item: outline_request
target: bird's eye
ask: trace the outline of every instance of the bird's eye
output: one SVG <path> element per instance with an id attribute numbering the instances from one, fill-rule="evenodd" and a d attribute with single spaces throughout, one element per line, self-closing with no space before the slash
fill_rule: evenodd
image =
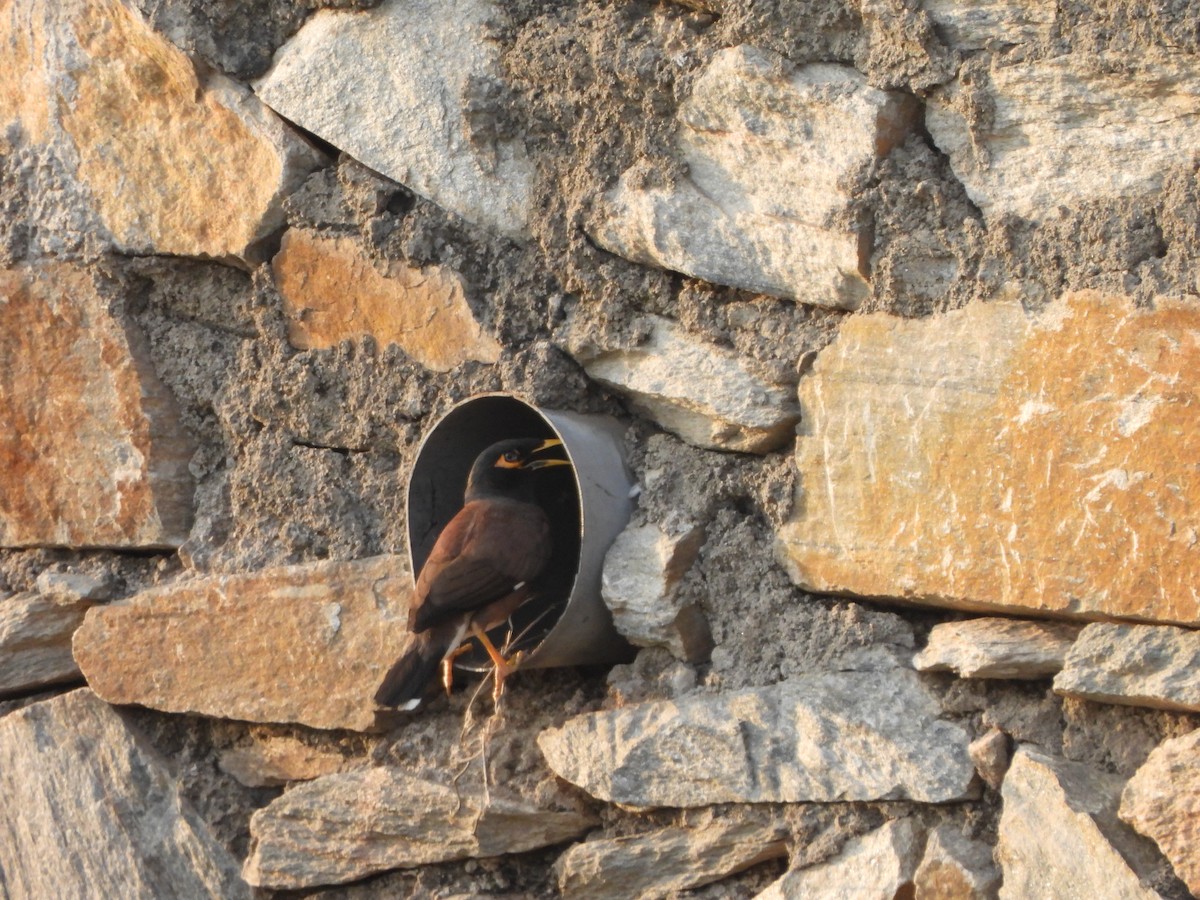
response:
<path id="1" fill-rule="evenodd" d="M 520 454 L 515 450 L 506 451 L 503 456 L 504 461 L 511 463 L 517 462 L 520 458 Z"/>

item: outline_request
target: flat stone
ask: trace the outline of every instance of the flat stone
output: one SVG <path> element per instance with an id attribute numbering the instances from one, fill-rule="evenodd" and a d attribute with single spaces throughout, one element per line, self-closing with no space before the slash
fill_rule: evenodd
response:
<path id="1" fill-rule="evenodd" d="M 1003 804 L 996 855 L 1004 876 L 999 897 L 1020 900 L 1031 897 L 1094 897 L 1151 899 L 1160 895 L 1141 885 L 1139 875 L 1149 873 L 1154 863 L 1153 847 L 1117 819 L 1116 809 L 1123 782 L 1119 777 L 1047 755 L 1024 746 L 1015 755 L 1002 789 Z"/>
<path id="2" fill-rule="evenodd" d="M 1056 18 L 1056 6 L 1052 0 L 980 0 L 967 4 L 952 0 L 923 0 L 921 5 L 933 21 L 939 34 L 950 47 L 961 50 L 1004 49 L 1011 45 L 1029 43 L 1050 37 Z"/>
<path id="3" fill-rule="evenodd" d="M 0 718 L 0 867 L 6 897 L 117 897 L 128 898 L 199 897 L 250 898 L 250 890 L 238 874 L 237 862 L 213 836 L 199 815 L 180 797 L 178 783 L 161 758 L 113 710 L 88 691 L 80 690 L 19 709 Z"/>
<path id="4" fill-rule="evenodd" d="M 835 672 L 798 678 L 767 687 L 714 695 L 689 695 L 677 700 L 651 702 L 577 716 L 541 734 L 538 743 L 553 772 L 598 798 L 634 807 L 690 807 L 730 802 L 829 802 L 912 799 L 924 802 L 945 802 L 968 797 L 974 771 L 967 754 L 967 737 L 958 726 L 939 718 L 937 706 L 911 670 L 898 669 L 888 673 Z"/>
<path id="5" fill-rule="evenodd" d="M 28 592 L 0 599 L 0 695 L 27 692 L 46 686 L 81 679 L 81 674 L 71 654 L 71 637 L 83 619 L 89 604 L 85 602 L 65 602 L 34 592 Z"/>
<path id="6" fill-rule="evenodd" d="M 682 827 L 666 827 L 635 835 L 590 840 L 572 845 L 555 863 L 560 895 L 577 900 L 626 900 L 630 898 L 665 897 L 719 880 L 767 860 L 787 856 L 787 826 L 779 817 L 750 809 L 718 816 L 709 811 L 686 821 Z"/>
<path id="7" fill-rule="evenodd" d="M 703 279 L 817 305 L 856 309 L 868 295 L 869 233 L 846 224 L 855 194 L 850 182 L 902 141 L 918 117 L 917 105 L 908 97 L 871 88 L 863 75 L 844 65 L 816 64 L 795 68 L 778 54 L 746 45 L 719 51 L 697 79 L 692 94 L 679 109 L 678 153 L 689 173 L 670 186 L 646 185 L 636 168 L 626 172 L 615 187 L 600 198 L 589 232 L 600 245 L 631 260 L 678 271 Z"/>
<path id="8" fill-rule="evenodd" d="M 874 831 L 846 842 L 840 853 L 831 860 L 806 868 L 791 870 L 756 896 L 755 900 L 838 900 L 843 897 L 858 900 L 889 900 L 912 895 L 914 873 L 919 863 L 923 833 L 911 819 L 892 820 Z"/>
<path id="9" fill-rule="evenodd" d="M 1130 300 L 1087 292 L 1070 295 L 1036 315 L 1027 315 L 1015 301 L 980 304 L 919 321 L 882 314 L 849 317 L 800 385 L 803 428 L 795 452 L 800 478 L 793 518 L 780 531 L 779 555 L 797 584 L 815 593 L 845 593 L 976 611 L 1033 612 L 1083 618 L 1119 617 L 1200 625 L 1200 597 L 1194 591 L 1194 546 L 1200 538 L 1200 472 L 1190 463 L 1200 452 L 1200 307 L 1161 298 L 1152 309 L 1134 307 Z"/>
<path id="10" fill-rule="evenodd" d="M 390 0 L 368 11 L 318 11 L 276 55 L 274 65 L 255 87 L 260 97 L 273 109 L 377 171 L 468 220 L 517 239 L 528 235 L 534 168 L 521 140 L 503 135 L 504 95 L 500 66 L 500 44 L 492 37 L 490 21 L 499 15 L 497 6 L 486 0 Z"/>
<path id="11" fill-rule="evenodd" d="M 926 123 L 937 147 L 948 155 L 953 170 L 970 197 L 990 221 L 1009 213 L 1036 221 L 1061 206 L 1076 207 L 1087 201 L 1111 201 L 1121 198 L 1154 198 L 1162 187 L 1164 175 L 1188 157 L 1200 139 L 1200 64 L 1184 54 L 1161 56 L 1087 52 L 1029 60 L 1001 60 L 983 73 L 973 73 L 968 85 L 956 80 L 929 97 Z M 986 127 L 977 124 L 979 104 L 986 105 Z"/>
<path id="12" fill-rule="evenodd" d="M 591 378 L 627 396 L 634 408 L 694 446 L 720 450 L 762 453 L 778 448 L 792 437 L 798 413 L 791 386 L 771 383 L 752 371 L 740 355 L 697 338 L 669 319 L 654 316 L 646 317 L 650 335 L 637 347 L 616 349 L 577 347 L 572 352 Z"/>
<path id="13" fill-rule="evenodd" d="M 1086 627 L 1068 655 L 1064 669 L 1054 680 L 1054 690 L 1060 694 L 1095 701 L 1186 711 L 1200 711 L 1200 632 L 1167 626 L 1128 625 L 1111 623 L 1096 623 Z"/>
<path id="14" fill-rule="evenodd" d="M 261 260 L 262 242 L 283 224 L 282 200 L 322 161 L 319 154 L 241 85 L 217 73 L 200 73 L 186 55 L 153 30 L 130 0 L 12 0 L 0 14 L 0 55 L 10 62 L 0 74 L 0 146 L 28 146 L 51 154 L 79 186 L 67 203 L 88 207 L 104 239 L 121 252 L 185 255 L 251 263 Z"/>
<path id="15" fill-rule="evenodd" d="M 411 582 L 406 563 L 398 556 L 380 556 L 352 562 L 322 563 L 266 569 L 253 574 L 206 576 L 149 589 L 127 601 L 91 609 L 74 639 L 74 656 L 93 690 L 110 703 L 139 705 L 170 712 L 191 713 L 256 722 L 299 723 L 315 728 L 369 730 L 377 726 L 373 696 L 383 675 L 402 648 Z"/>
<path id="16" fill-rule="evenodd" d="M 1053 675 L 1061 669 L 1067 653 L 1082 627 L 1078 624 L 1043 622 L 998 618 L 978 618 L 934 625 L 926 647 L 914 657 L 913 664 L 918 671 L 953 671 L 966 678 L 1017 679 L 1038 679 Z"/>
<path id="17" fill-rule="evenodd" d="M 523 852 L 578 837 L 598 823 L 590 814 L 541 808 L 519 798 L 508 797 L 494 786 L 486 794 L 476 780 L 435 781 L 395 768 L 374 768 L 323 777 L 292 788 L 250 818 L 252 848 L 242 873 L 251 885 L 286 890 L 354 881 L 382 871 L 471 858 Z"/>
<path id="18" fill-rule="evenodd" d="M 500 355 L 500 343 L 483 331 L 467 303 L 463 281 L 453 270 L 438 266 L 419 268 L 393 261 L 384 273 L 378 270 L 356 239 L 344 237 L 322 237 L 310 231 L 290 229 L 271 265 L 288 320 L 288 340 L 297 349 L 323 349 L 370 335 L 380 347 L 395 344 L 424 367 L 443 373 L 469 360 L 495 364 Z"/>
<path id="19" fill-rule="evenodd" d="M 696 559 L 705 536 L 703 527 L 694 526 L 678 534 L 668 534 L 654 523 L 627 527 L 616 539 L 606 555 L 601 580 L 601 593 L 619 633 L 637 647 L 662 646 L 678 658 L 693 662 L 707 660 L 713 646 L 711 634 L 703 612 L 690 603 L 686 605 L 675 596 L 674 589 Z"/>
<path id="20" fill-rule="evenodd" d="M 1200 728 L 1182 736 L 1165 741 L 1154 750 L 1122 791 L 1119 812 L 1120 818 L 1142 834 L 1154 840 L 1193 894 L 1200 895 L 1200 762 Z"/>
<path id="21" fill-rule="evenodd" d="M 56 546 L 143 549 L 176 547 L 185 540 L 191 527 L 193 482 L 187 468 L 195 446 L 181 423 L 175 400 L 154 371 L 143 334 L 86 269 L 68 263 L 45 262 L 0 270 L 0 417 L 5 426 L 0 431 L 0 547 Z"/>
<path id="22" fill-rule="evenodd" d="M 993 861 L 991 846 L 965 837 L 955 825 L 947 823 L 936 828 L 928 837 L 923 857 L 914 877 L 915 896 L 921 900 L 991 900 L 996 897 L 1000 882 L 1000 871 Z"/>
<path id="23" fill-rule="evenodd" d="M 977 772 L 985 783 L 994 790 L 999 790 L 1011 761 L 1012 751 L 1011 738 L 999 728 L 994 726 L 969 745 L 968 752 Z"/>
<path id="24" fill-rule="evenodd" d="M 242 784 L 251 787 L 263 787 L 280 786 L 293 781 L 304 781 L 346 770 L 351 764 L 343 755 L 335 750 L 314 746 L 295 737 L 275 735 L 244 745 L 227 748 L 218 752 L 218 767 Z"/>

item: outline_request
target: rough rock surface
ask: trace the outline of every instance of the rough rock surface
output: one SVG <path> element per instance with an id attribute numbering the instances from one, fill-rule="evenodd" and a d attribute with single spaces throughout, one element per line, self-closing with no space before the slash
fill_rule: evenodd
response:
<path id="1" fill-rule="evenodd" d="M 1139 877 L 1152 867 L 1153 849 L 1117 819 L 1116 808 L 1123 782 L 1120 778 L 1025 747 L 1018 749 L 1002 788 L 1003 804 L 996 855 L 1003 873 L 1000 897 L 1016 900 L 1033 896 L 1065 896 L 1151 899 L 1160 895 L 1140 883 Z"/>
<path id="2" fill-rule="evenodd" d="M 1184 461 L 1200 454 L 1188 447 L 1200 432 L 1200 398 L 1190 372 L 1200 370 L 1200 311 L 1192 304 L 1163 300 L 1153 309 L 1134 308 L 1126 299 L 1083 293 L 1070 296 L 1032 317 L 1014 303 L 977 304 L 942 316 L 909 322 L 880 314 L 850 318 L 800 386 L 803 424 L 795 458 L 801 477 L 793 517 L 781 532 L 780 554 L 797 584 L 809 590 L 843 592 L 974 610 L 1031 611 L 1086 617 L 1116 616 L 1200 625 L 1200 601 L 1190 584 L 1200 481 Z"/>
<path id="3" fill-rule="evenodd" d="M 1058 205 L 1077 206 L 1085 202 L 1143 198 L 1160 190 L 1170 169 L 1189 153 L 1200 135 L 1200 67 L 1186 55 L 1128 57 L 1123 54 L 1076 53 L 1035 60 L 1002 60 L 982 72 L 975 70 L 969 81 L 956 81 L 931 96 L 926 122 L 936 145 L 950 157 L 952 167 L 979 208 L 992 220 L 1008 213 L 1037 221 Z M 981 106 L 986 108 L 986 125 L 981 128 Z"/>
<path id="4" fill-rule="evenodd" d="M 903 139 L 915 119 L 916 107 L 908 98 L 871 88 L 861 74 L 848 67 L 824 64 L 796 68 L 775 53 L 743 45 L 716 53 L 679 112 L 678 153 L 688 172 L 671 185 L 648 184 L 636 168 L 623 174 L 618 185 L 602 197 L 591 233 L 599 244 L 625 257 L 724 284 L 826 306 L 856 309 L 868 295 L 869 231 L 848 221 L 852 197 L 851 181 Z M 761 177 L 765 167 L 772 171 L 769 180 Z"/>
<path id="5" fill-rule="evenodd" d="M 623 837 L 591 840 L 575 844 L 554 863 L 561 895 L 579 900 L 625 900 L 630 897 L 649 898 L 669 896 L 719 880 L 761 862 L 786 856 L 787 827 L 778 816 L 770 813 L 720 816 L 708 810 L 686 821 L 686 827 L 667 827 Z"/>
<path id="6" fill-rule="evenodd" d="M 919 826 L 909 818 L 889 822 L 879 829 L 848 841 L 840 853 L 833 859 L 815 866 L 789 871 L 754 900 L 834 900 L 838 898 L 860 898 L 864 900 L 891 900 L 908 895 L 913 889 L 913 877 L 919 863 L 923 834 Z"/>
<path id="7" fill-rule="evenodd" d="M 980 841 L 965 837 L 956 825 L 948 823 L 938 827 L 929 834 L 921 862 L 914 876 L 915 897 L 921 900 L 989 900 L 997 895 L 1000 882 L 1000 872 L 994 863 L 990 846 Z"/>
<path id="8" fill-rule="evenodd" d="M 272 267 L 288 319 L 288 339 L 296 349 L 323 349 L 370 335 L 381 348 L 396 343 L 413 359 L 434 371 L 446 371 L 468 360 L 495 364 L 501 346 L 481 329 L 466 301 L 462 279 L 446 268 L 433 266 L 422 269 L 393 263 L 384 273 L 377 270 L 355 239 L 319 236 L 309 231 L 291 229 L 285 234 L 279 254 L 273 258 Z"/>
<path id="9" fill-rule="evenodd" d="M 1057 673 L 1082 626 L 1069 623 L 1038 622 L 996 618 L 977 618 L 963 621 L 937 624 L 931 631 L 926 647 L 914 657 L 913 666 L 920 671 L 953 671 L 964 678 L 1038 679 Z"/>
<path id="10" fill-rule="evenodd" d="M 1139 832 L 1155 841 L 1193 894 L 1200 894 L 1200 754 L 1200 729 L 1183 736 L 1165 741 L 1151 753 L 1146 762 L 1126 785 L 1121 796 L 1119 816 Z"/>
<path id="11" fill-rule="evenodd" d="M 1008 735 L 998 727 L 994 726 L 969 744 L 968 751 L 978 773 L 985 783 L 994 790 L 999 790 L 1011 760 L 1012 752 L 1011 741 Z"/>
<path id="12" fill-rule="evenodd" d="M 295 788 L 252 816 L 253 848 L 243 870 L 248 883 L 283 890 L 353 881 L 383 870 L 475 857 L 491 857 L 554 844 L 583 834 L 595 824 L 595 817 L 580 812 L 543 809 L 521 798 L 507 797 L 494 788 L 485 793 L 482 785 L 436 781 L 394 768 L 378 767 L 356 772 L 327 776 Z"/>
<path id="13" fill-rule="evenodd" d="M 703 613 L 691 604 L 684 605 L 676 596 L 675 587 L 695 561 L 704 537 L 704 530 L 696 525 L 674 536 L 654 524 L 630 525 L 617 537 L 606 555 L 602 573 L 601 592 L 618 632 L 637 647 L 664 646 L 678 658 L 694 662 L 706 661 L 712 648 L 712 637 Z"/>
<path id="14" fill-rule="evenodd" d="M 376 725 L 375 688 L 403 645 L 411 578 L 400 557 L 388 556 L 347 563 L 323 563 L 263 570 L 250 575 L 215 575 L 150 589 L 125 602 L 93 608 L 74 638 L 74 656 L 95 693 L 111 703 L 134 703 L 159 710 L 195 713 L 256 722 L 300 723 L 316 728 L 373 729 Z"/>
<path id="15" fill-rule="evenodd" d="M 0 718 L 0 868 L 6 897 L 115 896 L 153 899 L 168 896 L 212 896 L 249 899 L 250 894 L 230 853 L 215 840 L 205 823 L 180 796 L 177 782 L 165 763 L 112 709 L 84 689 L 23 708 Z"/>
<path id="16" fill-rule="evenodd" d="M 29 690 L 78 679 L 82 676 L 71 654 L 71 641 L 74 631 L 81 623 L 90 604 L 82 601 L 63 601 L 34 592 L 28 592 L 0 599 L 0 695 Z"/>
<path id="17" fill-rule="evenodd" d="M 1055 22 L 1055 5 L 1047 0 L 986 0 L 968 5 L 951 0 L 925 0 L 922 5 L 950 46 L 962 50 L 998 49 L 1008 45 L 1033 42 L 1048 37 Z"/>
<path id="18" fill-rule="evenodd" d="M 497 7 L 486 0 L 389 0 L 370 12 L 321 11 L 278 52 L 273 66 L 256 87 L 259 96 L 279 113 L 356 157 L 359 161 L 472 222 L 518 238 L 527 234 L 534 169 L 520 138 L 505 130 L 504 87 L 498 72 L 499 50 L 488 31 Z"/>
<path id="19" fill-rule="evenodd" d="M 251 787 L 264 787 L 281 786 L 289 782 L 309 780 L 338 772 L 350 767 L 345 757 L 335 750 L 313 745 L 296 737 L 276 735 L 244 745 L 227 748 L 218 754 L 218 766 L 244 785 Z"/>
<path id="20" fill-rule="evenodd" d="M 191 522 L 193 482 L 187 468 L 195 446 L 181 423 L 176 401 L 156 374 L 143 336 L 88 269 L 71 263 L 45 262 L 0 270 L 0 448 L 0 546 L 48 546 L 155 548 L 176 546 L 186 539 Z"/>
<path id="21" fill-rule="evenodd" d="M 320 162 L 320 155 L 241 85 L 216 73 L 202 74 L 185 54 L 152 30 L 132 3 L 121 0 L 14 0 L 0 12 L 0 46 L 9 62 L 0 76 L 0 149 L 25 149 L 50 156 L 75 174 L 72 204 L 77 209 L 70 233 L 45 238 L 47 246 L 69 246 L 89 230 L 100 230 L 114 246 L 128 253 L 178 254 L 250 262 L 261 261 L 261 243 L 283 224 L 282 199 Z"/>
<path id="22" fill-rule="evenodd" d="M 789 802 L 900 799 L 942 802 L 968 797 L 973 770 L 967 754 L 967 736 L 955 725 L 938 718 L 936 706 L 909 669 L 881 673 L 834 673 L 794 679 L 773 686 L 710 696 L 696 695 L 577 716 L 540 736 L 538 743 L 555 773 L 601 799 L 637 807 L 670 806 L 688 807 L 727 802 Z"/>
<path id="23" fill-rule="evenodd" d="M 695 446 L 763 454 L 777 448 L 791 438 L 798 414 L 790 386 L 765 380 L 739 355 L 701 340 L 670 320 L 659 317 L 647 317 L 648 336 L 635 347 L 607 349 L 585 346 L 574 353 L 590 377 L 626 395 L 633 407 Z"/>
<path id="24" fill-rule="evenodd" d="M 1127 625 L 1111 623 L 1095 623 L 1085 628 L 1067 656 L 1065 667 L 1055 679 L 1054 686 L 1057 693 L 1096 701 L 1200 712 L 1200 631 L 1166 626 Z"/>

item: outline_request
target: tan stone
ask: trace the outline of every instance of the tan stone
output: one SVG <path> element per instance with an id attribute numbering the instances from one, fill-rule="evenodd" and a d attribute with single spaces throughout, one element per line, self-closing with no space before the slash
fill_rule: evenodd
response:
<path id="1" fill-rule="evenodd" d="M 1161 299 L 1153 309 L 1137 309 L 1126 299 L 1079 292 L 1030 317 L 1015 303 L 976 304 L 938 317 L 911 321 L 880 314 L 850 318 L 801 384 L 802 428 L 795 455 L 801 478 L 793 519 L 781 531 L 780 554 L 796 583 L 815 592 L 852 593 L 962 609 L 1044 613 L 1085 618 L 1123 617 L 1200 625 L 1195 556 L 1200 534 L 1200 475 L 1193 463 L 1200 453 L 1200 307 Z"/>
<path id="2" fill-rule="evenodd" d="M 999 727 L 993 727 L 969 744 L 968 752 L 977 772 L 986 784 L 995 790 L 999 790 L 1011 760 L 1012 751 L 1010 738 Z"/>
<path id="3" fill-rule="evenodd" d="M 291 229 L 285 234 L 281 249 L 271 265 L 288 317 L 288 340 L 298 349 L 322 349 L 369 335 L 381 346 L 395 343 L 425 368 L 445 372 L 466 361 L 497 362 L 501 348 L 497 341 L 481 329 L 467 302 L 462 279 L 449 269 L 437 266 L 418 268 L 395 262 L 382 274 L 354 239 L 345 237 L 321 237 L 309 231 Z"/>
<path id="4" fill-rule="evenodd" d="M 1065 665 L 1054 681 L 1055 693 L 1095 701 L 1183 711 L 1200 712 L 1200 631 L 1167 626 L 1133 625 L 1114 623 L 1093 623 L 1084 629 L 1067 656 Z"/>
<path id="5" fill-rule="evenodd" d="M 468 858 L 516 853 L 565 841 L 584 833 L 597 823 L 593 816 L 579 812 L 544 809 L 495 787 L 487 790 L 469 775 L 454 782 L 448 772 L 439 781 L 396 768 L 372 768 L 325 777 L 293 788 L 251 817 L 252 849 L 243 869 L 245 879 L 256 886 L 287 890 L 353 881 L 381 871 Z"/>
<path id="6" fill-rule="evenodd" d="M 0 695 L 27 691 L 53 684 L 71 681 L 82 677 L 71 653 L 71 637 L 83 619 L 89 604 L 85 602 L 62 601 L 40 594 L 31 592 L 0 599 Z"/>
<path id="7" fill-rule="evenodd" d="M 241 783 L 250 787 L 278 786 L 294 781 L 305 781 L 348 769 L 351 764 L 342 754 L 333 749 L 318 747 L 294 737 L 276 735 L 256 740 L 249 744 L 224 749 L 218 753 L 218 766 Z"/>
<path id="8" fill-rule="evenodd" d="M 383 556 L 347 563 L 323 563 L 264 570 L 253 574 L 210 576 L 150 589 L 125 602 L 93 608 L 74 638 L 75 657 L 94 691 L 109 702 L 258 722 L 301 723 L 315 728 L 371 730 L 376 724 L 373 694 L 403 642 L 411 578 L 401 557 Z"/>
<path id="9" fill-rule="evenodd" d="M 12 712 L 0 718 L 0 892 L 11 898 L 114 897 L 156 900 L 166 897 L 250 898 L 250 891 L 239 875 L 237 864 L 200 817 L 180 795 L 178 782 L 163 760 L 113 710 L 88 691 L 80 690 Z"/>
<path id="10" fill-rule="evenodd" d="M 991 900 L 996 897 L 1000 881 L 1000 872 L 993 862 L 991 849 L 987 844 L 965 837 L 955 825 L 947 823 L 938 827 L 929 835 L 921 863 L 914 876 L 915 900 Z"/>
<path id="11" fill-rule="evenodd" d="M 113 301 L 102 293 L 89 271 L 66 263 L 44 263 L 0 270 L 0 432 L 0 546 L 50 546 L 140 548 L 175 547 L 186 539 L 191 523 L 193 483 L 187 469 L 194 447 L 181 423 L 173 396 L 156 376 L 140 329 L 123 315 L 110 311 Z"/>
<path id="12" fill-rule="evenodd" d="M 1154 840 L 1193 894 L 1200 895 L 1200 728 L 1180 737 L 1165 741 L 1150 754 L 1145 763 L 1127 784 L 1122 792 L 1119 816 L 1139 832 Z"/>
<path id="13" fill-rule="evenodd" d="M 1082 626 L 1071 623 L 1039 622 L 987 617 L 935 625 L 931 631 L 926 647 L 914 657 L 913 664 L 918 671 L 954 671 L 963 678 L 1038 679 L 1055 674 L 1062 668 L 1066 655 Z"/>
<path id="14" fill-rule="evenodd" d="M 954 0 L 923 0 L 921 6 L 927 12 L 948 45 L 960 50 L 1002 49 L 1013 44 L 1026 43 L 1049 38 L 1055 25 L 1055 4 L 1050 0 L 975 0 L 969 4 Z"/>
<path id="15" fill-rule="evenodd" d="M 0 133 L 49 150 L 76 175 L 82 191 L 72 201 L 92 207 L 115 247 L 128 252 L 205 256 L 220 259 L 256 261 L 260 242 L 283 224 L 282 199 L 319 163 L 320 155 L 240 85 L 216 73 L 201 76 L 187 56 L 152 29 L 128 0 L 13 0 L 0 9 L 0 53 L 7 61 L 0 74 Z"/>

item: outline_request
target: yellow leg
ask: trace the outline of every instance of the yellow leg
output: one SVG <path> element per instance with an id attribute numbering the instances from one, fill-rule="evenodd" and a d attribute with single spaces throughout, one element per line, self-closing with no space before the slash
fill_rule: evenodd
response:
<path id="1" fill-rule="evenodd" d="M 494 701 L 498 703 L 503 693 L 503 687 L 505 679 L 518 669 L 524 654 L 520 650 L 508 660 L 498 651 L 485 632 L 477 623 L 472 623 L 471 632 L 478 639 L 493 662 L 494 668 Z"/>
<path id="2" fill-rule="evenodd" d="M 448 696 L 452 693 L 453 681 L 453 665 L 456 659 L 470 649 L 470 644 L 464 643 L 445 657 L 442 661 L 442 680 L 445 691 Z"/>

